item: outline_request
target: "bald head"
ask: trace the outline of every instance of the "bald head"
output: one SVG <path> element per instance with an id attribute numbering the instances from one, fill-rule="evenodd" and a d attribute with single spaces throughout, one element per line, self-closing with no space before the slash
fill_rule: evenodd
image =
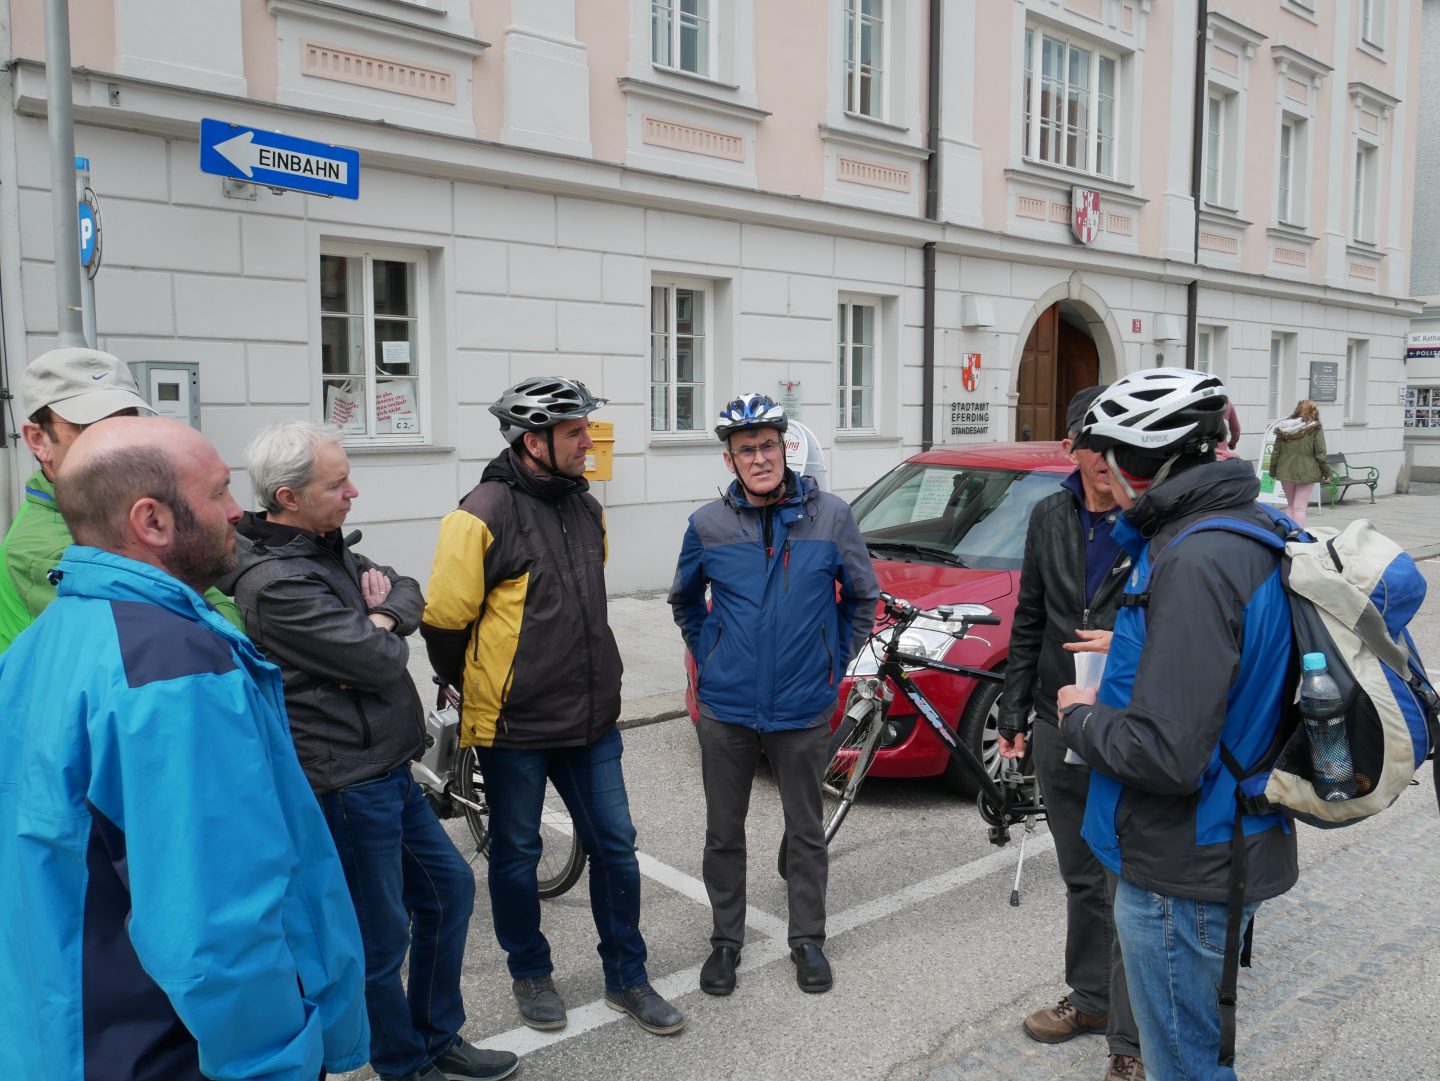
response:
<path id="1" fill-rule="evenodd" d="M 156 565 L 198 589 L 209 588 L 229 567 L 214 554 L 217 544 L 233 563 L 233 524 L 241 514 L 229 492 L 229 471 L 209 441 L 189 426 L 173 420 L 154 417 L 114 417 L 92 424 L 72 444 L 56 479 L 56 502 L 76 542 Z M 197 540 L 206 549 L 199 560 L 204 566 L 193 566 Z M 192 580 L 198 575 L 209 579 L 202 583 Z"/>

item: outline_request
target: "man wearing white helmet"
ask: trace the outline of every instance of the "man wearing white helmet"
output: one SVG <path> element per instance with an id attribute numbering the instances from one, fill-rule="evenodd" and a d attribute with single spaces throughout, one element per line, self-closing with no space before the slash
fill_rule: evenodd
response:
<path id="1" fill-rule="evenodd" d="M 589 415 L 607 403 L 574 379 L 536 376 L 509 389 L 490 407 L 509 446 L 487 466 L 478 485 L 443 519 L 421 629 L 435 674 L 462 691 L 461 744 L 476 746 L 491 814 L 488 878 L 495 934 L 507 957 L 520 1018 L 533 1029 L 554 1030 L 567 1025 L 566 1008 L 554 984 L 549 944 L 542 933 L 536 871 L 541 851 L 540 822 L 547 775 L 566 804 L 589 862 L 590 895 L 609 1007 L 630 1014 L 646 1031 L 665 1036 L 682 1030 L 685 1016 L 651 988 L 646 972 L 647 947 L 639 929 L 640 875 L 621 763 L 620 704 L 621 658 L 608 622 L 605 579 L 606 535 L 602 510 L 584 477 Z"/>
<path id="2" fill-rule="evenodd" d="M 745 926 L 745 824 L 754 772 L 763 749 L 775 776 L 784 810 L 790 946 L 799 989 L 813 994 L 828 991 L 834 980 L 823 950 L 828 862 L 822 823 L 821 778 L 829 756 L 830 720 L 847 665 L 872 628 L 878 588 L 863 538 L 847 503 L 786 468 L 783 436 L 789 424 L 783 408 L 766 395 L 747 394 L 728 403 L 714 431 L 725 445 L 724 460 L 736 479 L 724 495 L 691 515 L 669 600 L 696 665 L 697 726 L 707 813 L 703 876 L 712 910 L 711 952 L 700 973 L 701 990 L 723 996 L 733 992 Z"/>
<path id="3" fill-rule="evenodd" d="M 1291 647 L 1290 617 L 1276 552 L 1247 537 L 1203 524 L 1223 516 L 1271 530 L 1271 518 L 1255 503 L 1259 482 L 1243 459 L 1216 460 L 1215 448 L 1226 439 L 1226 388 L 1211 375 L 1179 369 L 1151 369 L 1123 377 L 1097 398 L 1087 412 L 1076 445 L 1103 453 L 1110 468 L 1112 491 L 1124 511 L 1113 533 L 1135 562 L 1116 620 L 1104 679 L 1098 692 L 1067 686 L 1058 693 L 1062 737 L 1092 768 L 1083 834 L 1102 864 L 1118 877 L 1114 913 L 1146 1070 L 1154 1077 L 1233 1081 L 1233 992 L 1217 997 L 1216 987 L 1231 986 L 1243 927 L 1260 903 L 1286 892 L 1299 877 L 1295 837 L 1281 814 L 1246 814 L 1237 779 L 1266 760 L 1281 722 Z"/>

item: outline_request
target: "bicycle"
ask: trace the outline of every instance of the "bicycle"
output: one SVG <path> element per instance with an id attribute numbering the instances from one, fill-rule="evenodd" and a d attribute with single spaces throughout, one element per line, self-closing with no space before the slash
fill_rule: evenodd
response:
<path id="1" fill-rule="evenodd" d="M 476 747 L 459 747 L 459 694 L 452 686 L 440 684 L 436 708 L 426 713 L 426 746 L 421 758 L 411 763 L 412 774 L 440 819 L 452 819 L 464 815 L 479 853 L 489 859 L 489 811 Z M 585 857 L 567 810 L 551 782 L 547 781 L 541 824 L 542 851 L 537 871 L 538 894 L 542 899 L 563 895 L 577 883 L 585 867 Z"/>
<path id="2" fill-rule="evenodd" d="M 1047 816 L 1037 781 L 1024 764 L 1001 758 L 998 780 L 992 777 L 976 754 L 962 741 L 910 678 L 908 670 L 920 668 L 1002 685 L 1004 673 L 953 664 L 904 652 L 899 645 L 906 630 L 920 617 L 942 623 L 959 622 L 951 637 L 964 638 L 973 626 L 1000 624 L 1000 619 L 984 605 L 958 605 L 925 611 L 904 600 L 882 592 L 883 618 L 864 648 L 881 647 L 875 674 L 855 677 L 838 725 L 830 738 L 830 755 L 822 779 L 824 840 L 828 846 L 846 818 L 875 759 L 894 694 L 898 691 L 931 728 L 978 790 L 977 804 L 993 845 L 1002 846 L 1011 841 L 1010 826 L 1023 824 L 1027 835 Z M 780 875 L 785 877 L 787 850 L 782 840 L 779 857 Z M 1010 903 L 1018 906 L 1020 870 L 1018 866 Z M 1022 837 L 1021 866 L 1025 855 Z"/>

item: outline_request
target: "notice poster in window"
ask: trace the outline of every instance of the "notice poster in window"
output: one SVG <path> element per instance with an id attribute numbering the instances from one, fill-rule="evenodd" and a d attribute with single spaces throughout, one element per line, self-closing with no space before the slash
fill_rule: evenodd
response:
<path id="1" fill-rule="evenodd" d="M 382 381 L 377 385 L 376 406 L 377 430 L 380 434 L 395 433 L 413 433 L 418 431 L 418 418 L 414 396 L 414 384 L 409 381 Z"/>
<path id="2" fill-rule="evenodd" d="M 922 477 L 911 517 L 912 522 L 931 520 L 943 515 L 954 491 L 954 478 L 958 475 L 950 470 L 926 470 Z"/>
<path id="3" fill-rule="evenodd" d="M 382 353 L 382 365 L 393 374 L 408 374 L 411 358 L 411 349 L 409 341 L 385 341 L 381 343 Z"/>
<path id="4" fill-rule="evenodd" d="M 327 422 L 339 428 L 342 432 L 363 434 L 365 428 L 361 401 L 347 393 L 338 386 L 331 384 L 326 387 L 326 401 L 325 414 Z"/>

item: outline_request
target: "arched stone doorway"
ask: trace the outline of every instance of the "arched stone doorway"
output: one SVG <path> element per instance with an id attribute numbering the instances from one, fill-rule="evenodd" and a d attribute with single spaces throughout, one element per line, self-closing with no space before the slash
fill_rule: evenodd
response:
<path id="1" fill-rule="evenodd" d="M 1100 382 L 1099 351 L 1083 313 L 1072 301 L 1059 301 L 1043 310 L 1031 329 L 1023 348 L 1017 379 L 1018 397 L 1015 438 L 1019 440 L 1054 440 L 1065 437 L 1065 413 L 1068 402 L 1077 391 Z"/>

